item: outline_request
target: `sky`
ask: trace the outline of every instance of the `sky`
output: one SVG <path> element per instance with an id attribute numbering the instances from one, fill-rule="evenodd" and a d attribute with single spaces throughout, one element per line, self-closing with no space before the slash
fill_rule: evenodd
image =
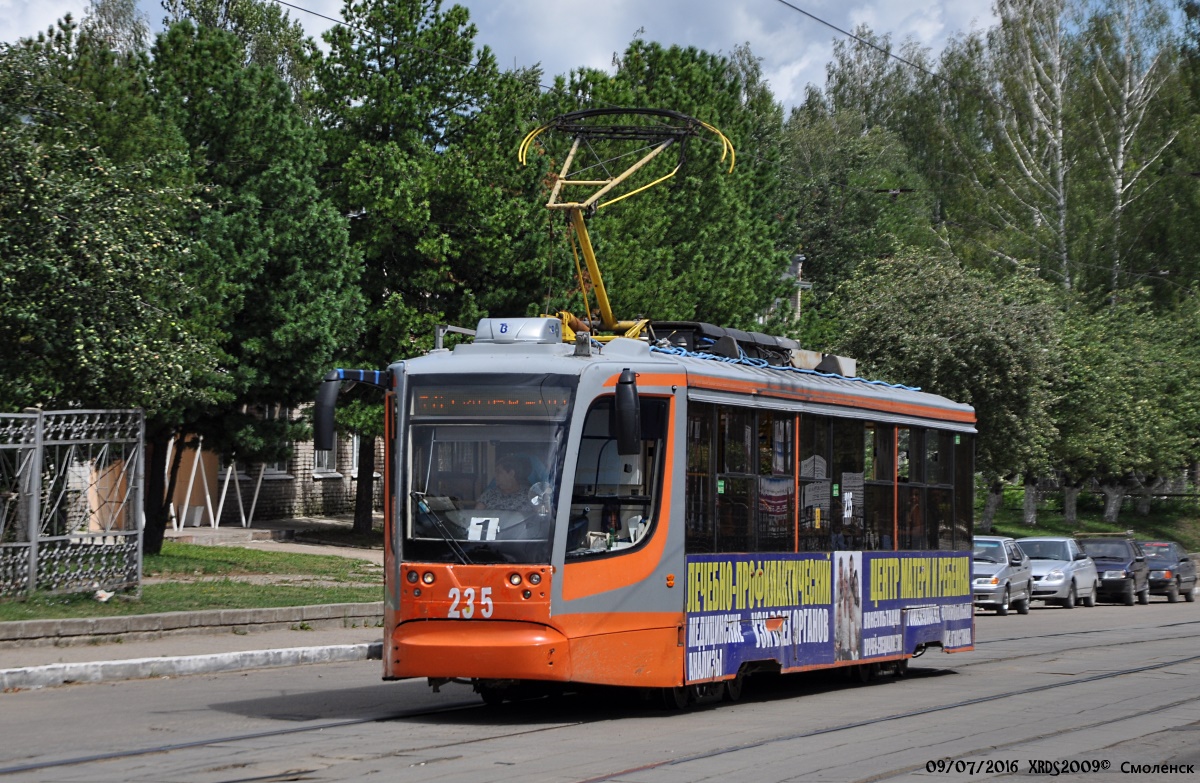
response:
<path id="1" fill-rule="evenodd" d="M 847 31 L 863 23 L 879 34 L 889 33 L 894 44 L 912 39 L 937 53 L 951 36 L 992 26 L 991 0 L 609 0 L 457 0 L 470 10 L 472 22 L 478 27 L 477 43 L 489 46 L 502 67 L 542 65 L 548 85 L 554 76 L 584 65 L 611 71 L 613 55 L 622 52 L 635 36 L 667 45 L 693 46 L 714 53 L 728 54 L 743 43 L 761 60 L 765 76 L 778 100 L 788 106 L 802 102 L 807 84 L 825 85 L 825 64 L 830 60 L 833 40 L 845 36 L 795 10 L 799 8 Z M 0 0 L 0 41 L 11 42 L 45 29 L 68 12 L 80 19 L 89 0 Z M 287 0 L 291 5 L 340 19 L 341 0 Z M 288 13 L 316 38 L 332 22 L 291 8 Z M 138 0 L 153 29 L 159 29 L 164 15 L 158 0 Z"/>

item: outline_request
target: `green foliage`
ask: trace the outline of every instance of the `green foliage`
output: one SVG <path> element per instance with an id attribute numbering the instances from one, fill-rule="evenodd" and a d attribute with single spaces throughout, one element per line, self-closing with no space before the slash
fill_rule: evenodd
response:
<path id="1" fill-rule="evenodd" d="M 1055 441 L 1055 462 L 1073 482 L 1095 478 L 1103 482 L 1145 483 L 1171 474 L 1195 458 L 1200 422 L 1200 397 L 1194 381 L 1198 370 L 1193 319 L 1177 320 L 1174 316 L 1155 313 L 1145 302 L 1132 300 L 1092 310 L 1080 304 L 1069 310 L 1064 329 L 1064 377 L 1056 392 L 1055 418 L 1061 437 Z"/>
<path id="2" fill-rule="evenodd" d="M 163 0 L 162 4 L 167 13 L 164 24 L 168 28 L 182 21 L 191 21 L 196 27 L 219 29 L 233 34 L 239 43 L 244 64 L 257 66 L 276 73 L 289 88 L 293 96 L 302 106 L 306 106 L 314 85 L 315 43 L 306 35 L 300 22 L 290 19 L 288 12 L 278 4 L 261 0 Z"/>
<path id="3" fill-rule="evenodd" d="M 185 192 L 155 186 L 153 173 L 140 166 L 117 166 L 106 158 L 84 131 L 68 119 L 79 114 L 89 98 L 62 83 L 44 49 L 6 46 L 0 49 L 0 280 L 0 339 L 7 347 L 0 356 L 0 407 L 11 410 L 27 406 L 145 407 L 151 416 L 171 406 L 208 401 L 208 390 L 194 382 L 215 365 L 212 348 L 187 330 L 186 313 L 194 293 L 180 273 L 178 261 L 187 254 L 187 242 L 173 227 L 175 214 L 189 206 Z"/>
<path id="4" fill-rule="evenodd" d="M 688 141 L 683 169 L 668 183 L 601 210 L 590 221 L 589 230 L 611 299 L 621 318 L 644 316 L 664 320 L 698 320 L 757 330 L 756 318 L 769 310 L 773 302 L 792 293 L 783 279 L 791 255 L 783 237 L 791 207 L 779 187 L 779 142 L 783 112 L 764 85 L 757 60 L 744 49 L 730 59 L 689 48 L 667 47 L 635 39 L 625 51 L 613 76 L 584 69 L 557 83 L 555 114 L 595 106 L 668 108 L 700 119 L 720 129 L 731 141 L 738 157 L 731 173 L 720 142 L 710 134 Z M 573 283 L 574 263 L 565 247 L 555 265 L 558 306 L 579 307 Z M 678 161 L 672 152 L 660 156 L 645 168 L 644 182 L 668 174 Z M 571 139 L 545 139 L 543 153 L 557 172 Z"/>
<path id="5" fill-rule="evenodd" d="M 324 158 L 318 136 L 306 122 L 285 85 L 273 71 L 243 62 L 237 39 L 231 33 L 182 22 L 160 37 L 154 48 L 154 81 L 163 111 L 189 144 L 193 177 L 204 184 L 199 197 L 210 207 L 188 225 L 193 241 L 187 271 L 206 302 L 206 326 L 218 335 L 227 362 L 220 382 L 233 396 L 233 404 L 222 411 L 210 410 L 189 424 L 216 437 L 218 447 L 250 459 L 274 456 L 301 432 L 284 421 L 271 421 L 261 415 L 267 406 L 296 404 L 311 399 L 313 380 L 326 372 L 334 354 L 352 341 L 362 306 L 356 283 L 358 254 L 350 247 L 346 222 L 317 188 L 316 173 Z"/>
<path id="6" fill-rule="evenodd" d="M 466 10 L 457 6 L 443 13 L 440 2 L 348 2 L 343 11 L 347 24 L 325 33 L 330 52 L 318 68 L 320 110 L 328 128 L 333 167 L 329 186 L 345 213 L 353 215 L 352 234 L 365 259 L 362 289 L 369 305 L 365 337 L 346 359 L 375 367 L 418 354 L 431 343 L 434 323 L 472 324 L 485 312 L 524 312 L 536 299 L 541 282 L 540 235 L 529 228 L 540 205 L 538 171 L 519 169 L 514 158 L 521 129 L 515 119 L 528 115 L 537 101 L 536 74 L 500 74 L 488 49 L 476 51 Z"/>
<path id="7" fill-rule="evenodd" d="M 840 285 L 831 306 L 840 312 L 841 335 L 835 348 L 860 360 L 860 374 L 915 386 L 975 406 L 979 433 L 976 449 L 976 468 L 987 476 L 1002 476 L 1045 463 L 1046 450 L 1055 433 L 1048 411 L 1052 364 L 1057 338 L 1055 315 L 1042 288 L 1026 278 L 1011 278 L 1001 286 L 951 260 L 909 251 L 889 259 L 862 265 L 854 276 Z"/>
<path id="8" fill-rule="evenodd" d="M 913 169 L 907 152 L 895 135 L 879 125 L 863 131 L 863 114 L 848 110 L 830 114 L 823 106 L 810 104 L 793 111 L 784 134 L 784 187 L 797 211 L 791 233 L 805 256 L 804 277 L 813 282 L 818 295 L 829 295 L 839 282 L 851 276 L 859 263 L 892 255 L 901 247 L 932 247 L 937 239 L 932 227 L 928 192 L 920 175 Z"/>

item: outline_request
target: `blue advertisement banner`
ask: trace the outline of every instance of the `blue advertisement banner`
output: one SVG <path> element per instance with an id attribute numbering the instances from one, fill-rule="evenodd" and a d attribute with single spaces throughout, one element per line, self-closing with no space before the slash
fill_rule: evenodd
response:
<path id="1" fill-rule="evenodd" d="M 687 681 L 697 682 L 732 676 L 747 661 L 777 660 L 784 671 L 911 655 L 920 645 L 941 644 L 948 652 L 973 647 L 973 614 L 970 554 L 963 552 L 842 552 L 756 555 L 692 555 L 688 556 L 687 645 Z"/>

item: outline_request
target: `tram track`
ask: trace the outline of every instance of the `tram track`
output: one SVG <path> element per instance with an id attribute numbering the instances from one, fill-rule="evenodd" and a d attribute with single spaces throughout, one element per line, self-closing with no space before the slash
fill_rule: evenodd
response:
<path id="1" fill-rule="evenodd" d="M 1074 645 L 1055 649 L 1042 649 L 1034 652 L 1001 654 L 997 657 L 956 662 L 953 668 L 960 669 L 982 666 L 1007 661 L 1070 653 L 1077 649 Z M 981 653 L 980 647 L 1008 642 L 1039 641 L 1047 639 L 1105 634 L 1111 634 L 1110 629 L 1087 629 L 1089 630 L 1071 631 L 976 641 L 976 653 Z M 1126 630 L 1139 631 L 1155 631 L 1183 626 L 1197 626 L 1197 633 L 1187 634 L 1175 634 L 1137 639 L 1134 644 L 1185 639 L 1200 639 L 1200 621 L 1185 621 L 1171 624 L 1135 627 Z M 1131 643 L 1126 640 L 1089 644 L 1089 649 L 1096 649 L 1127 646 Z"/>
<path id="2" fill-rule="evenodd" d="M 956 761 L 962 759 L 977 759 L 988 754 L 992 754 L 1027 745 L 1030 741 L 1053 739 L 1131 720 L 1138 720 L 1158 713 L 1164 710 L 1190 703 L 1196 700 L 1193 694 L 1175 701 L 1136 711 L 1126 715 L 1118 716 L 1078 726 L 1063 728 L 1051 731 L 1039 731 L 1036 735 L 1000 744 L 994 743 L 960 752 L 944 757 L 948 761 Z M 875 783 L 896 778 L 926 769 L 926 763 L 909 765 L 855 780 L 849 783 Z"/>
<path id="3" fill-rule="evenodd" d="M 1111 634 L 1111 629 L 1106 627 L 1071 631 L 1067 631 L 1048 633 L 1031 634 L 1023 636 L 1015 636 L 976 641 L 976 647 L 1006 642 L 1023 641 L 1038 639 L 1047 639 L 1063 637 L 1104 634 Z M 1147 630 L 1159 630 L 1185 626 L 1200 626 L 1200 620 L 1191 620 L 1172 623 L 1137 626 L 1122 626 L 1126 630 L 1134 631 Z"/>
<path id="4" fill-rule="evenodd" d="M 0 768 L 0 776 L 55 768 L 169 753 L 184 750 L 214 745 L 322 731 L 330 729 L 442 714 L 479 707 L 479 701 L 466 702 L 444 706 L 436 709 L 415 710 L 392 715 L 331 721 L 296 727 L 234 735 L 120 751 L 115 751 L 41 762 L 34 762 Z"/>
<path id="5" fill-rule="evenodd" d="M 1060 682 L 1023 688 L 885 715 L 865 720 L 787 734 L 639 766 L 580 780 L 575 783 L 599 783 L 616 780 L 649 770 L 707 761 L 731 754 L 744 752 L 779 744 L 864 728 L 883 723 L 913 719 L 928 715 L 1067 687 L 1071 687 L 1200 661 L 1200 654 L 1183 658 L 1076 678 Z M 1134 715 L 1108 719 L 1091 724 L 1090 728 L 1130 719 L 1194 701 L 1194 695 L 1178 701 L 1141 711 Z M 995 751 L 999 747 L 1014 747 L 1048 735 L 1040 733 L 1035 737 L 1027 737 L 1002 746 L 992 745 L 970 752 L 955 754 L 954 758 Z M 924 768 L 909 766 L 866 778 L 856 783 L 884 780 Z M 1051 734 L 1065 734 L 1072 730 L 1062 730 Z"/>
<path id="6" fill-rule="evenodd" d="M 1073 678 L 1059 682 L 1008 691 L 879 716 L 874 718 L 783 735 L 634 767 L 578 781 L 584 783 L 614 780 L 656 768 L 697 762 L 767 746 L 858 729 L 1051 690 L 1096 682 L 1200 661 L 1200 654 L 1158 663 Z M 0 776 L 179 752 L 190 749 L 330 730 L 352 726 L 375 724 L 484 709 L 485 705 L 473 699 L 432 708 L 418 709 L 391 714 L 324 722 L 265 731 L 215 737 L 205 739 L 0 767 Z M 541 732 L 554 731 L 594 722 L 584 719 L 495 734 L 463 741 L 430 744 L 407 749 L 406 753 L 441 751 Z M 1134 718 L 1194 700 L 1194 695 L 1176 702 L 1074 728 L 1038 734 L 1038 738 L 1070 733 Z M 1005 654 L 1001 657 L 975 662 L 957 660 L 952 668 L 957 669 L 1026 658 L 1060 654 L 1076 648 L 1064 648 L 1025 654 Z M 1104 631 L 1084 630 L 1033 636 L 1010 637 L 988 640 L 980 645 L 1060 637 L 1079 637 Z M 1032 737 L 955 754 L 952 758 L 991 753 L 1028 742 Z M 862 779 L 859 783 L 887 780 L 919 769 L 907 766 Z M 1136 640 L 1135 645 L 1200 638 L 1200 633 Z M 1200 625 L 1200 621 L 1188 621 L 1165 626 L 1147 626 L 1146 630 L 1172 627 Z M 1109 644 L 1089 645 L 1090 648 L 1128 646 L 1129 641 Z M 265 778 L 236 778 L 222 783 L 241 783 Z M 917 670 L 909 673 L 914 680 L 927 675 Z M 930 676 L 939 671 L 939 667 L 926 670 Z"/>

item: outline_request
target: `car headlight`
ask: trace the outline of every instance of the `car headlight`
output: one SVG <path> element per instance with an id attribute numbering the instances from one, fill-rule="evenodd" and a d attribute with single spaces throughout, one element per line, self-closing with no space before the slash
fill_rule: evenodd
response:
<path id="1" fill-rule="evenodd" d="M 1160 570 L 1156 571 L 1151 571 L 1149 575 L 1152 579 L 1168 579 L 1172 578 L 1173 574 L 1170 570 Z"/>
<path id="2" fill-rule="evenodd" d="M 973 582 L 977 585 L 998 585 L 998 578 L 993 576 L 994 577 L 984 577 L 976 578 Z"/>
<path id="3" fill-rule="evenodd" d="M 1123 570 L 1111 570 L 1103 572 L 1102 577 L 1104 579 L 1122 579 L 1126 578 L 1127 573 Z"/>
<path id="4" fill-rule="evenodd" d="M 1044 581 L 1061 581 L 1066 578 L 1063 571 L 1059 569 L 1051 570 L 1044 578 Z"/>

